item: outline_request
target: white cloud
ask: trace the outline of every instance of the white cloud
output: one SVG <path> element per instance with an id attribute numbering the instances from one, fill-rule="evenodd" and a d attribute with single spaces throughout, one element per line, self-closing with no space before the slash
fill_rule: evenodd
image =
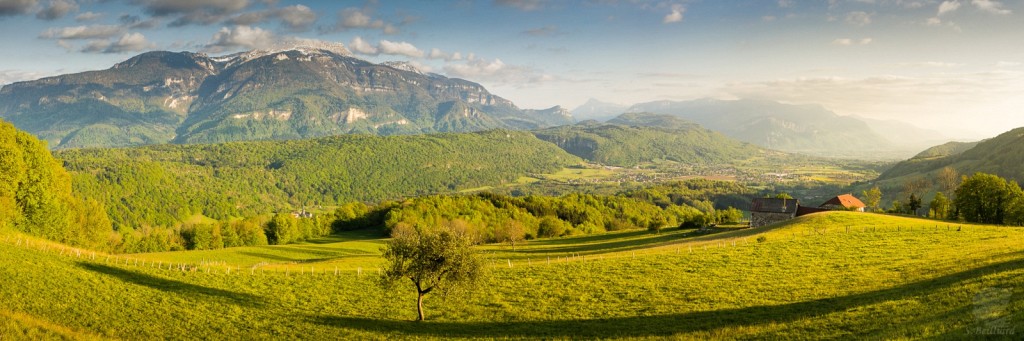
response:
<path id="1" fill-rule="evenodd" d="M 316 13 L 308 7 L 303 5 L 294 5 L 292 6 L 288 6 L 277 10 L 277 14 L 284 24 L 293 29 L 300 30 L 306 30 L 310 25 L 316 21 L 317 17 Z"/>
<path id="2" fill-rule="evenodd" d="M 40 33 L 39 37 L 47 39 L 102 39 L 114 37 L 124 32 L 124 27 L 113 25 L 89 25 L 87 26 L 80 26 L 56 28 L 50 28 Z"/>
<path id="3" fill-rule="evenodd" d="M 845 18 L 846 22 L 854 25 L 863 26 L 870 24 L 872 21 L 871 16 L 873 15 L 868 13 L 861 11 L 848 12 Z"/>
<path id="4" fill-rule="evenodd" d="M 778 4 L 779 7 L 786 8 L 791 7 L 794 5 L 794 1 L 792 0 L 778 0 L 777 4 Z"/>
<path id="5" fill-rule="evenodd" d="M 36 13 L 36 18 L 44 20 L 54 20 L 62 18 L 69 13 L 78 10 L 79 6 L 74 1 L 68 0 L 51 0 L 48 6 Z"/>
<path id="6" fill-rule="evenodd" d="M 87 43 L 81 52 L 92 53 L 113 53 L 138 52 L 155 48 L 156 45 L 148 41 L 142 33 L 125 33 L 117 41 L 93 40 Z"/>
<path id="7" fill-rule="evenodd" d="M 459 63 L 451 63 L 444 66 L 444 71 L 448 76 L 476 81 L 502 85 L 513 85 L 521 87 L 525 87 L 531 85 L 553 80 L 554 77 L 539 72 L 531 68 L 506 64 L 499 59 L 488 61 L 484 59 L 478 58 L 474 55 L 470 54 L 466 61 Z"/>
<path id="8" fill-rule="evenodd" d="M 678 4 L 673 4 L 671 7 L 670 13 L 665 16 L 662 21 L 665 24 L 679 22 L 683 20 L 683 15 L 686 9 L 682 5 Z"/>
<path id="9" fill-rule="evenodd" d="M 264 30 L 258 27 L 254 27 L 243 25 L 230 27 L 222 27 L 203 48 L 206 52 L 221 52 L 229 50 L 241 48 L 246 49 L 253 49 L 264 48 L 274 46 L 278 39 L 272 32 Z"/>
<path id="10" fill-rule="evenodd" d="M 424 56 L 424 52 L 420 50 L 413 45 L 407 42 L 393 42 L 386 40 L 381 40 L 378 45 L 379 52 L 382 54 L 393 55 L 402 55 L 415 58 L 420 58 Z"/>
<path id="11" fill-rule="evenodd" d="M 78 14 L 75 18 L 76 21 L 81 22 L 97 20 L 103 16 L 103 14 L 89 11 L 90 12 L 85 12 Z"/>
<path id="12" fill-rule="evenodd" d="M 377 48 L 371 44 L 367 42 L 358 36 L 353 39 L 349 45 L 349 49 L 353 52 L 358 54 L 367 55 L 378 55 L 379 53 Z"/>
<path id="13" fill-rule="evenodd" d="M 1000 61 L 996 63 L 997 68 L 998 67 L 1003 68 L 1013 67 L 1017 67 L 1022 65 L 1023 64 L 1019 62 L 1001 61 Z"/>
<path id="14" fill-rule="evenodd" d="M 942 22 L 940 18 L 936 17 L 932 17 L 932 18 L 927 19 L 926 24 L 930 26 L 934 26 L 941 25 Z"/>
<path id="15" fill-rule="evenodd" d="M 941 16 L 947 13 L 952 12 L 958 9 L 961 5 L 959 0 L 951 0 L 949 1 L 945 1 L 940 4 L 938 9 L 937 16 Z"/>
<path id="16" fill-rule="evenodd" d="M 349 49 L 353 52 L 358 54 L 371 56 L 384 55 L 396 55 L 405 56 L 413 58 L 421 58 L 426 55 L 423 51 L 419 49 L 412 44 L 407 42 L 394 42 L 386 40 L 380 40 L 376 46 L 359 37 L 355 37 L 350 44 Z"/>
<path id="17" fill-rule="evenodd" d="M 1007 15 L 1012 13 L 1012 11 L 1008 9 L 1004 9 L 1002 3 L 998 1 L 990 0 L 972 0 L 972 4 L 981 10 L 985 11 L 990 13 L 1002 15 Z"/>
<path id="18" fill-rule="evenodd" d="M 0 17 L 20 15 L 29 13 L 38 4 L 38 0 L 2 0 L 0 3 Z"/>
<path id="19" fill-rule="evenodd" d="M 386 34 L 397 34 L 399 30 L 395 25 L 386 22 L 380 19 L 373 19 L 371 10 L 367 8 L 360 9 L 358 8 L 346 8 L 338 12 L 338 20 L 332 29 L 324 31 L 344 31 L 352 29 L 373 29 L 380 30 Z"/>
<path id="20" fill-rule="evenodd" d="M 458 52 L 450 53 L 443 52 L 442 50 L 436 48 L 432 48 L 430 52 L 427 54 L 427 58 L 434 59 L 442 59 L 446 61 L 461 60 L 462 58 L 461 53 Z"/>

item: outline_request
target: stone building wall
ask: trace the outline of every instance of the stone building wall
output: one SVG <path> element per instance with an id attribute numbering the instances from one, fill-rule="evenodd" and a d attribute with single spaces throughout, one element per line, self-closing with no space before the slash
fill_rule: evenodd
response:
<path id="1" fill-rule="evenodd" d="M 794 213 L 784 213 L 762 212 L 751 212 L 751 221 L 750 223 L 751 227 L 759 227 L 768 225 L 792 219 L 794 218 Z"/>

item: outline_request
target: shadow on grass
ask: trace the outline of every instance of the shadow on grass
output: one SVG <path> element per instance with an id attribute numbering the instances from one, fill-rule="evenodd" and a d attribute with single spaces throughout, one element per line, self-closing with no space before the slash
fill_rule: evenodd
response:
<path id="1" fill-rule="evenodd" d="M 663 244 L 669 244 L 673 241 L 678 241 L 700 235 L 695 232 L 654 234 L 648 231 L 644 231 L 636 235 L 648 235 L 648 238 L 636 238 L 623 240 L 607 239 L 612 241 L 600 243 L 584 244 L 565 244 L 565 246 L 521 250 L 516 252 L 526 254 L 565 253 L 577 252 L 582 253 L 603 253 L 628 250 L 649 248 Z"/>
<path id="2" fill-rule="evenodd" d="M 255 252 L 243 251 L 239 251 L 238 254 L 251 257 L 282 262 L 299 262 L 306 261 L 306 258 L 296 258 L 288 257 L 266 253 Z"/>
<path id="3" fill-rule="evenodd" d="M 388 238 L 387 234 L 382 229 L 372 229 L 368 228 L 364 229 L 338 232 L 327 236 L 310 239 L 295 245 L 310 244 L 327 244 L 351 241 L 361 241 Z"/>
<path id="4" fill-rule="evenodd" d="M 963 282 L 986 275 L 1024 268 L 1024 259 L 1016 259 L 943 276 L 886 289 L 840 297 L 770 306 L 759 306 L 711 311 L 649 316 L 639 316 L 586 320 L 490 322 L 417 322 L 392 320 L 378 320 L 359 317 L 337 316 L 311 316 L 312 322 L 327 326 L 385 333 L 395 332 L 410 336 L 489 338 L 580 338 L 623 337 L 665 337 L 680 333 L 699 332 L 712 332 L 721 328 L 738 327 L 750 327 L 770 323 L 783 324 L 797 320 L 816 317 L 879 303 L 923 296 L 938 290 L 958 286 Z M 929 322 L 950 321 L 951 317 L 944 315 L 932 315 Z"/>
<path id="5" fill-rule="evenodd" d="M 242 293 L 196 285 L 174 280 L 162 278 L 146 274 L 98 264 L 86 263 L 78 263 L 78 266 L 87 270 L 111 276 L 119 279 L 125 282 L 143 286 L 167 292 L 179 294 L 184 296 L 199 295 L 207 296 L 217 298 L 239 306 L 254 307 L 261 307 L 264 303 L 264 299 L 258 296 L 250 294 Z"/>

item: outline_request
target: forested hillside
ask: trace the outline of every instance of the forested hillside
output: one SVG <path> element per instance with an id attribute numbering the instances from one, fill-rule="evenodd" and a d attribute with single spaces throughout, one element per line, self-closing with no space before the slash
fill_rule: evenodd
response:
<path id="1" fill-rule="evenodd" d="M 698 164 L 714 164 L 746 159 L 762 154 L 764 150 L 748 143 L 738 141 L 688 122 L 671 117 L 667 117 L 627 114 L 611 121 L 617 124 L 583 124 L 551 128 L 534 132 L 538 138 L 554 143 L 568 152 L 588 160 L 608 165 L 623 166 L 634 166 L 640 163 L 658 160 L 669 160 L 683 163 Z"/>
<path id="2" fill-rule="evenodd" d="M 74 245 L 96 246 L 106 241 L 111 232 L 109 220 L 105 216 L 101 205 L 94 200 L 82 200 L 72 193 L 71 178 L 58 161 L 52 157 L 45 144 L 30 134 L 18 130 L 11 124 L 0 120 L 0 229 L 8 228 Z"/>
<path id="3" fill-rule="evenodd" d="M 898 181 L 907 179 L 923 177 L 927 178 L 932 177 L 940 170 L 946 167 L 950 167 L 962 174 L 968 175 L 977 172 L 989 173 L 1020 182 L 1024 180 L 1024 128 L 1017 128 L 993 138 L 975 143 L 955 143 L 934 147 L 911 159 L 899 163 L 879 176 L 879 181 Z"/>
<path id="4" fill-rule="evenodd" d="M 360 135 L 349 135 L 307 140 L 239 142 L 207 145 L 163 145 L 122 149 L 92 149 L 59 151 L 56 155 L 71 173 L 76 190 L 105 204 L 115 226 L 171 225 L 197 214 L 218 219 L 354 201 L 373 201 L 446 192 L 513 181 L 530 173 L 550 172 L 581 160 L 527 133 L 500 130 L 478 133 L 380 137 Z"/>

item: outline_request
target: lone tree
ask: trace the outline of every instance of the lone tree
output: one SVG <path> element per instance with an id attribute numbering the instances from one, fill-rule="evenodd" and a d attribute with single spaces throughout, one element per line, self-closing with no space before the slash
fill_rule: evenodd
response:
<path id="1" fill-rule="evenodd" d="M 865 199 L 865 204 L 872 210 L 877 210 L 879 207 L 882 195 L 881 191 L 878 186 L 875 186 L 869 190 L 862 191 L 863 196 Z"/>
<path id="2" fill-rule="evenodd" d="M 401 224 L 392 231 L 393 237 L 382 252 L 387 264 L 382 276 L 382 285 L 389 286 L 404 278 L 409 279 L 415 286 L 417 293 L 418 322 L 424 320 L 423 299 L 425 295 L 434 291 L 444 292 L 468 288 L 475 284 L 482 274 L 482 261 L 472 246 L 471 238 L 464 233 L 456 231 L 447 226 L 431 228 L 420 225 L 414 226 Z"/>

